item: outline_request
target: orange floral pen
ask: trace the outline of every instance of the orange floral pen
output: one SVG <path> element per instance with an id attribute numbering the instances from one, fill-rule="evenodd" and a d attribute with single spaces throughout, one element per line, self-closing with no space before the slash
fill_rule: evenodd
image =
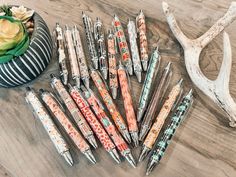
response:
<path id="1" fill-rule="evenodd" d="M 137 147 L 139 143 L 138 136 L 138 127 L 135 112 L 133 106 L 132 99 L 128 82 L 126 71 L 122 64 L 120 62 L 118 70 L 118 76 L 121 89 L 123 100 L 124 102 L 124 106 L 126 114 L 126 118 L 128 123 L 128 128 L 131 135 L 131 137 L 136 147 Z"/>
<path id="2" fill-rule="evenodd" d="M 91 75 L 90 73 L 90 75 L 101 96 L 109 111 L 116 125 L 120 132 L 128 143 L 132 142 L 131 141 L 127 126 L 126 125 L 124 120 L 119 112 L 110 95 L 107 89 L 106 90 L 106 86 L 101 78 L 101 77 L 97 71 L 95 70 L 90 66 Z"/>

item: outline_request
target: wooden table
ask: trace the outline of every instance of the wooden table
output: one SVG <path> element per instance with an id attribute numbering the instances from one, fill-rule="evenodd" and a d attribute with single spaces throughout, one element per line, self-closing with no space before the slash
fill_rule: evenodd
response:
<path id="1" fill-rule="evenodd" d="M 72 151 L 76 164 L 70 168 L 57 153 L 54 147 L 39 121 L 35 119 L 28 108 L 24 99 L 25 90 L 25 86 L 11 89 L 0 89 L 0 176 L 23 177 L 60 177 L 64 176 L 71 177 L 75 176 L 86 177 L 109 177 L 113 176 L 128 177 L 133 176 L 138 177 L 145 176 L 146 161 L 138 165 L 136 169 L 132 168 L 125 160 L 120 165 L 116 165 L 110 157 L 101 146 L 95 152 L 98 162 L 96 165 L 90 165 L 83 155 L 73 146 Z M 179 129 L 160 164 L 150 176 L 171 177 L 207 177 L 211 176 L 218 177 L 236 177 L 236 133 L 235 129 L 229 127 L 225 115 L 220 112 L 210 101 L 201 93 L 195 88 L 195 100 L 193 108 L 188 117 Z M 186 72 L 183 60 L 183 51 L 169 29 L 162 11 L 161 1 L 151 0 L 127 1 L 129 0 L 96 0 L 18 0 L 17 3 L 32 8 L 42 16 L 52 30 L 56 22 L 71 25 L 75 23 L 79 25 L 79 29 L 83 31 L 81 12 L 84 11 L 94 19 L 99 15 L 105 24 L 106 28 L 111 27 L 112 14 L 116 13 L 120 18 L 123 24 L 127 24 L 127 18 L 134 19 L 140 8 L 143 9 L 147 17 L 148 37 L 150 52 L 158 43 L 163 58 L 161 66 L 162 70 L 168 60 L 173 62 L 174 77 L 171 83 L 172 86 L 182 76 L 185 81 L 185 90 L 193 86 Z M 194 38 L 201 35 L 217 21 L 226 11 L 230 4 L 230 0 L 168 0 L 181 27 L 188 36 Z M 203 71 L 210 79 L 216 79 L 222 58 L 222 34 L 211 43 L 206 48 L 201 55 L 200 65 Z M 226 31 L 229 33 L 233 51 L 233 61 L 230 85 L 230 90 L 233 97 L 236 97 L 236 37 L 235 33 L 236 25 L 235 21 Z M 49 73 L 54 73 L 58 74 L 58 64 L 56 58 L 53 58 L 46 71 L 38 78 L 28 85 L 32 86 L 36 89 L 45 88 L 50 90 L 49 83 Z M 137 106 L 141 86 L 133 75 L 131 82 L 134 101 Z M 123 115 L 124 115 L 123 103 L 119 96 L 117 103 Z M 140 148 L 134 149 L 134 153 L 137 159 Z M 85 45 L 85 34 L 83 33 L 83 40 Z M 10 4 L 13 1 L 7 0 L 5 2 Z"/>

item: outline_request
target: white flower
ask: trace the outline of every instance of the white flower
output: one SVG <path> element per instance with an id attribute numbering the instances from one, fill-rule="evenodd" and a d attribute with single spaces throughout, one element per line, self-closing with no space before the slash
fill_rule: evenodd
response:
<path id="1" fill-rule="evenodd" d="M 10 9 L 12 13 L 12 16 L 17 19 L 23 21 L 21 22 L 25 23 L 31 18 L 34 13 L 34 10 L 28 10 L 27 12 L 27 8 L 23 7 L 25 6 L 20 6 L 18 7 L 13 7 Z"/>
<path id="2" fill-rule="evenodd" d="M 5 16 L 5 12 L 0 12 L 0 16 Z"/>

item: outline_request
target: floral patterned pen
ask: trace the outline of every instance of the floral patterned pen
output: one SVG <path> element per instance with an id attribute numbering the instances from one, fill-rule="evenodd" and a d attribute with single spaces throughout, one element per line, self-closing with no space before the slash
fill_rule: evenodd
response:
<path id="1" fill-rule="evenodd" d="M 96 162 L 96 161 L 88 144 L 87 143 L 77 130 L 63 111 L 58 102 L 53 95 L 49 92 L 42 89 L 40 89 L 41 98 L 47 107 L 50 111 L 55 117 L 63 127 L 69 136 L 73 141 L 78 148 L 91 162 L 95 164 Z"/>
<path id="2" fill-rule="evenodd" d="M 95 69 L 98 69 L 98 54 L 96 49 L 94 37 L 93 32 L 94 34 L 93 29 L 93 27 L 91 18 L 83 12 L 82 11 L 82 16 L 85 30 L 86 34 L 86 39 L 88 47 L 91 60 L 93 65 Z"/>
<path id="3" fill-rule="evenodd" d="M 68 81 L 68 71 L 66 63 L 66 58 L 64 46 L 64 40 L 63 31 L 59 24 L 60 23 L 56 23 L 56 27 L 55 29 L 57 45 L 58 55 L 60 71 L 60 74 L 62 78 L 64 86 L 65 85 L 67 85 Z"/>
<path id="4" fill-rule="evenodd" d="M 137 39 L 137 34 L 135 24 L 135 22 L 130 20 L 130 18 L 128 24 L 129 25 L 127 25 L 129 37 L 130 47 L 132 56 L 132 60 L 133 64 L 134 72 L 138 80 L 138 82 L 141 82 L 142 78 L 142 66 L 140 61 L 139 52 L 136 39 Z"/>
<path id="5" fill-rule="evenodd" d="M 179 96 L 180 97 L 182 90 L 182 79 L 180 79 L 180 80 L 172 89 L 164 103 L 158 115 L 155 120 L 155 121 L 150 130 L 143 144 L 143 146 L 139 157 L 139 161 L 142 161 L 148 154 L 153 147 L 154 144 L 163 126 L 165 121 L 174 105 L 178 100 Z"/>
<path id="6" fill-rule="evenodd" d="M 73 86 L 69 85 L 69 90 L 70 94 L 78 106 L 88 122 L 95 133 L 103 146 L 105 149 L 112 157 L 117 163 L 120 163 L 120 159 L 114 144 L 96 117 L 90 108 L 89 104 L 87 102 L 84 98 L 81 91 L 76 87 L 71 87 Z"/>
<path id="7" fill-rule="evenodd" d="M 72 29 L 73 44 L 75 49 L 79 66 L 80 72 L 80 76 L 83 82 L 88 89 L 89 87 L 89 76 L 88 67 L 87 65 L 85 56 L 80 35 L 80 33 L 76 25 L 74 25 Z"/>
<path id="8" fill-rule="evenodd" d="M 127 74 L 125 69 L 121 63 L 122 62 L 120 62 L 118 70 L 118 75 L 121 91 L 124 103 L 125 113 L 126 111 L 126 117 L 128 125 L 128 128 L 135 146 L 137 147 L 139 143 L 138 136 L 138 127 L 135 113 L 132 100 L 131 94 L 128 81 Z"/>
<path id="9" fill-rule="evenodd" d="M 73 164 L 73 160 L 69 151 L 69 148 L 66 142 L 54 123 L 51 118 L 46 109 L 41 102 L 37 96 L 37 95 L 34 90 L 28 87 L 27 86 L 26 91 L 27 89 L 25 98 L 27 103 L 28 103 L 31 108 L 34 115 L 36 117 L 40 120 L 44 127 L 46 131 L 57 150 L 59 154 L 61 154 L 67 162 L 68 164 L 72 166 Z"/>
<path id="10" fill-rule="evenodd" d="M 108 73 L 108 69 L 107 54 L 106 50 L 105 39 L 103 25 L 100 18 L 97 18 L 94 24 L 94 36 L 97 46 L 99 61 L 99 68 L 102 75 L 105 80 L 107 79 Z"/>
<path id="11" fill-rule="evenodd" d="M 78 127 L 83 135 L 94 148 L 97 148 L 97 144 L 93 132 L 88 124 L 82 114 L 69 94 L 66 89 L 61 82 L 62 81 L 53 74 L 50 74 L 51 80 L 50 85 L 51 83 L 51 86 L 54 90 L 56 94 L 64 104 L 78 126 Z"/>
<path id="12" fill-rule="evenodd" d="M 139 101 L 138 111 L 137 114 L 137 121 L 139 122 L 141 121 L 146 110 L 149 102 L 150 100 L 151 94 L 151 90 L 156 79 L 157 74 L 159 70 L 160 60 L 161 62 L 161 57 L 157 47 L 153 53 L 152 54 L 149 65 L 144 82 L 140 96 Z"/>
<path id="13" fill-rule="evenodd" d="M 122 62 L 125 66 L 127 70 L 130 75 L 133 75 L 132 61 L 131 58 L 128 46 L 125 35 L 123 29 L 123 28 L 119 19 L 117 15 L 114 15 L 114 18 L 112 24 L 114 28 L 116 37 L 118 44 L 122 60 Z"/>
<path id="14" fill-rule="evenodd" d="M 169 82 L 171 78 L 172 74 L 171 66 L 171 62 L 169 62 L 165 68 L 163 72 L 157 87 L 154 90 L 154 91 L 153 95 L 146 112 L 140 128 L 139 135 L 139 140 L 141 141 L 144 139 L 148 132 L 155 117 L 155 113 L 157 109 L 158 103 L 162 101 L 161 100 L 162 97 L 165 93 L 169 85 Z"/>
<path id="15" fill-rule="evenodd" d="M 104 110 L 105 110 L 102 104 L 99 100 L 95 95 L 91 89 L 86 89 L 86 88 L 82 86 L 81 88 L 83 92 L 83 94 L 89 104 L 91 108 L 94 112 L 99 120 L 103 125 L 109 135 L 115 144 L 121 155 L 125 157 L 128 162 L 135 168 L 136 167 L 136 163 L 131 153 L 131 151 L 127 144 L 123 138 L 119 133 L 116 128 L 110 120 Z"/>
<path id="16" fill-rule="evenodd" d="M 146 29 L 145 18 L 144 14 L 142 10 L 140 10 L 140 12 L 136 18 L 136 22 L 137 30 L 139 38 L 141 59 L 142 64 L 144 72 L 145 70 L 146 72 L 148 65 L 148 46 L 146 33 Z"/>
<path id="17" fill-rule="evenodd" d="M 108 46 L 108 54 L 109 72 L 109 86 L 111 90 L 111 92 L 113 99 L 116 99 L 117 95 L 118 84 L 117 69 L 116 49 L 116 42 L 115 37 L 112 31 L 113 30 L 108 30 L 107 44 Z"/>
<path id="18" fill-rule="evenodd" d="M 173 137 L 178 127 L 183 121 L 186 116 L 187 116 L 187 112 L 188 112 L 192 104 L 193 101 L 192 88 L 187 95 L 183 98 L 176 110 L 171 118 L 171 121 L 165 130 L 160 140 L 157 144 L 149 160 L 146 171 L 146 175 L 149 175 L 155 166 L 158 165 L 165 152 Z"/>
<path id="19" fill-rule="evenodd" d="M 91 67 L 90 68 L 91 73 L 90 75 L 96 87 L 97 87 L 100 94 L 108 109 L 118 129 L 122 135 L 128 143 L 131 143 L 131 139 L 129 134 L 128 129 L 126 125 L 124 120 L 119 112 L 108 91 L 106 88 L 106 86 L 98 72 Z"/>
<path id="20" fill-rule="evenodd" d="M 75 51 L 73 44 L 72 33 L 68 26 L 66 24 L 65 28 L 65 32 L 64 37 L 65 35 L 66 46 L 68 51 L 69 57 L 70 62 L 71 70 L 72 79 L 75 80 L 77 87 L 80 87 L 80 72 L 78 62 Z"/>

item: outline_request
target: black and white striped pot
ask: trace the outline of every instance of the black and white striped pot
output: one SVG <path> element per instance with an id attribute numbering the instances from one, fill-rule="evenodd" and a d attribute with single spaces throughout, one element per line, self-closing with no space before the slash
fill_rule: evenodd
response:
<path id="1" fill-rule="evenodd" d="M 22 55 L 13 59 L 6 63 L 0 65 L 0 87 L 13 87 L 25 84 L 29 82 L 34 79 L 42 73 L 48 65 L 52 57 L 52 50 L 53 48 L 52 39 L 50 35 L 50 32 L 46 24 L 40 15 L 35 12 L 33 17 L 34 25 L 34 30 L 31 38 L 29 47 L 26 52 Z"/>

